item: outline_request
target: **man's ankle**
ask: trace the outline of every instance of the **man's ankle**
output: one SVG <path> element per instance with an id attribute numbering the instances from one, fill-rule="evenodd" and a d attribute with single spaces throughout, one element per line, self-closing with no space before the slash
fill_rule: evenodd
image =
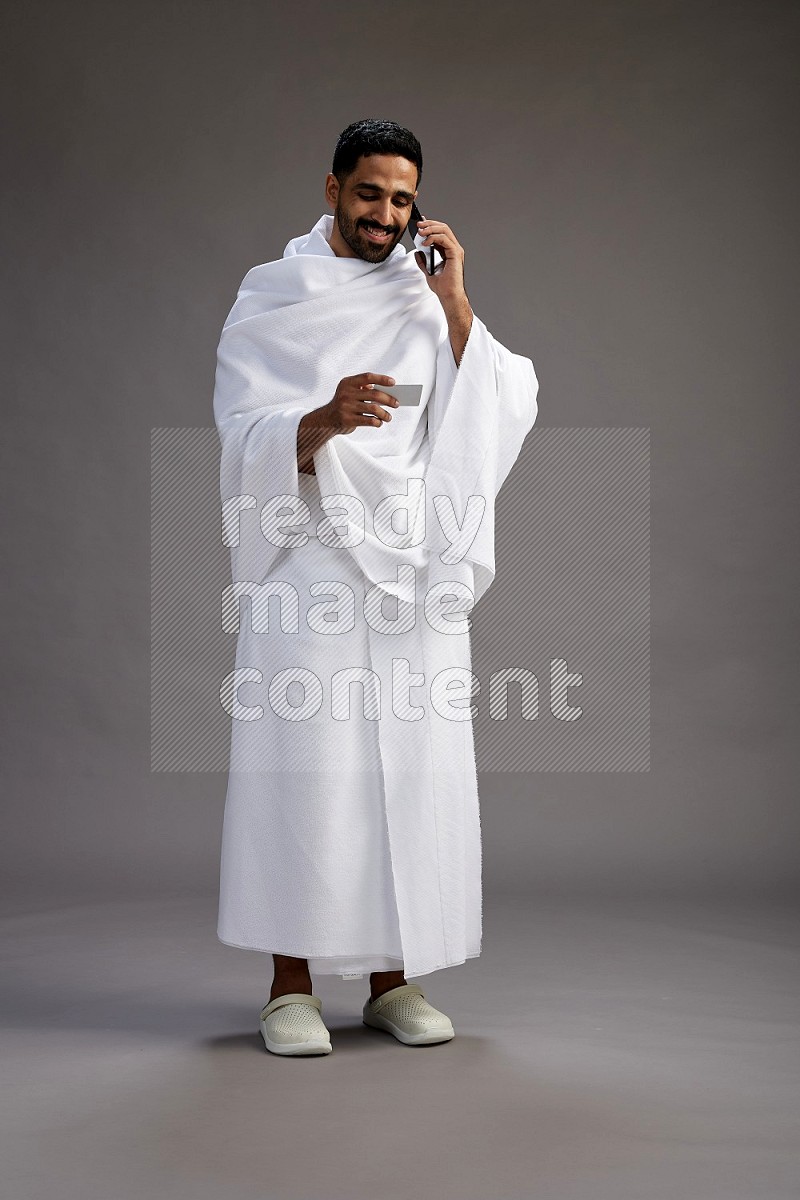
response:
<path id="1" fill-rule="evenodd" d="M 270 1001 L 280 996 L 294 993 L 313 994 L 311 976 L 308 967 L 308 960 L 293 956 L 273 954 L 274 971 L 273 980 L 270 996 Z"/>
<path id="2" fill-rule="evenodd" d="M 280 996 L 296 993 L 301 994 L 313 994 L 313 988 L 310 979 L 301 980 L 273 982 L 269 999 L 270 1001 Z"/>
<path id="3" fill-rule="evenodd" d="M 407 981 L 404 977 L 388 982 L 384 980 L 376 981 L 370 980 L 370 1000 L 374 1001 L 382 995 L 394 988 L 405 985 Z"/>

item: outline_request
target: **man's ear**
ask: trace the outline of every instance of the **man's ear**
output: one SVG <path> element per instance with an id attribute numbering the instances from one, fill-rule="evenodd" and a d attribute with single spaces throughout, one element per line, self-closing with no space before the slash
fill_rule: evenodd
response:
<path id="1" fill-rule="evenodd" d="M 337 201 L 339 192 L 339 182 L 334 174 L 329 172 L 326 177 L 325 192 L 326 198 L 331 203 L 335 205 Z"/>

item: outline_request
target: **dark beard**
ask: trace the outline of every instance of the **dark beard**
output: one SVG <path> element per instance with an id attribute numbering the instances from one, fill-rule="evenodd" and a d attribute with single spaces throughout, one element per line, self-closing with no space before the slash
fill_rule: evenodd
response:
<path id="1" fill-rule="evenodd" d="M 369 262 L 379 263 L 385 260 L 391 253 L 397 243 L 398 230 L 391 236 L 386 243 L 379 245 L 369 241 L 363 231 L 363 227 L 356 221 L 351 221 L 337 205 L 334 216 L 341 235 L 344 240 L 357 256 Z"/>

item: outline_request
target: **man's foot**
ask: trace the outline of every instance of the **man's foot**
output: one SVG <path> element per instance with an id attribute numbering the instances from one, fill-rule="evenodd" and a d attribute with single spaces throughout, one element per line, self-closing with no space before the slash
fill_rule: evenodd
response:
<path id="1" fill-rule="evenodd" d="M 427 1045 L 451 1040 L 456 1035 L 449 1017 L 432 1006 L 425 998 L 421 988 L 416 984 L 405 984 L 388 990 L 375 1000 L 369 999 L 365 1002 L 363 1010 L 363 1023 L 371 1027 L 389 1032 L 405 1045 Z"/>
<path id="2" fill-rule="evenodd" d="M 267 1049 L 274 1054 L 302 1056 L 330 1053 L 332 1049 L 330 1034 L 321 1017 L 322 1001 L 309 993 L 289 993 L 270 1000 L 261 1011 L 260 1029 Z"/>

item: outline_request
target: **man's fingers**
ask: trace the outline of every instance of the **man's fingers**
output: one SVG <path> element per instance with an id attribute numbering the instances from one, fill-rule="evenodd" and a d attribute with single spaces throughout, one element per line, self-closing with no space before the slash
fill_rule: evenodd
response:
<path id="1" fill-rule="evenodd" d="M 371 388 L 379 384 L 391 386 L 395 384 L 395 379 L 391 377 L 371 372 L 363 372 L 352 377 L 353 380 L 359 381 L 359 386 L 366 388 Z"/>
<path id="2" fill-rule="evenodd" d="M 382 425 L 386 421 L 391 421 L 391 413 L 377 403 L 358 398 L 353 401 L 349 416 L 349 419 L 360 424 Z"/>
<path id="3" fill-rule="evenodd" d="M 366 409 L 382 419 L 391 420 L 391 413 L 377 403 L 373 402 L 361 402 L 363 409 Z M 395 398 L 388 397 L 390 401 Z"/>
<path id="4" fill-rule="evenodd" d="M 393 377 L 373 372 L 362 372 L 341 380 L 335 400 L 342 418 L 351 429 L 361 425 L 379 426 L 391 419 L 391 412 L 376 402 L 377 398 L 392 408 L 399 407 L 399 400 L 381 390 L 381 385 L 392 386 L 397 382 Z"/>
<path id="5" fill-rule="evenodd" d="M 399 401 L 394 397 L 376 388 L 374 391 L 370 391 L 370 401 L 360 395 L 356 398 L 356 402 L 363 407 L 371 407 L 378 411 L 379 403 L 373 403 L 372 398 L 378 398 L 382 404 L 387 404 L 393 407 L 398 407 Z"/>
<path id="6" fill-rule="evenodd" d="M 451 229 L 446 223 L 435 221 L 421 222 L 418 227 L 420 234 L 424 237 L 433 234 L 449 236 L 454 237 Z"/>

